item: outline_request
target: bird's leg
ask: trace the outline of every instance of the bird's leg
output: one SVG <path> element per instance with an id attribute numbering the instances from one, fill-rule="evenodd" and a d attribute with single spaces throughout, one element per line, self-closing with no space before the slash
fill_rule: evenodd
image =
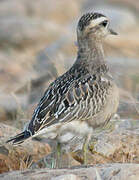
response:
<path id="1" fill-rule="evenodd" d="M 58 141 L 57 145 L 57 149 L 56 162 L 56 168 L 60 168 L 61 166 L 61 145 Z"/>
<path id="2" fill-rule="evenodd" d="M 89 133 L 85 139 L 83 146 L 83 159 L 84 165 L 87 165 L 87 154 L 89 142 L 91 138 L 91 132 L 90 135 Z"/>

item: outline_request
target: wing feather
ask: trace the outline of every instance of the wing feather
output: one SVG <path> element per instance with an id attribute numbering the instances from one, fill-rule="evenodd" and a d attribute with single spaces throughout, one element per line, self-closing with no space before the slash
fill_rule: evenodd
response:
<path id="1" fill-rule="evenodd" d="M 70 84 L 68 81 L 67 85 L 65 80 L 65 84 L 61 84 L 61 81 L 55 82 L 51 85 L 45 93 L 43 98 L 42 98 L 35 111 L 33 117 L 28 126 L 28 128 L 32 133 L 33 136 L 36 133 L 41 129 L 48 127 L 57 123 L 65 123 L 71 121 L 75 119 L 79 119 L 82 120 L 86 118 L 89 118 L 101 110 L 105 102 L 106 96 L 107 96 L 108 82 L 104 81 L 104 80 L 98 83 L 98 79 L 96 82 L 96 77 L 88 75 L 81 79 L 78 79 Z"/>

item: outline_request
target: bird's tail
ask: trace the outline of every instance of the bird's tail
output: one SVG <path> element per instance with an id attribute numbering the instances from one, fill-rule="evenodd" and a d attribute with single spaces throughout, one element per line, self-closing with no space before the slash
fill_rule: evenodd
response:
<path id="1" fill-rule="evenodd" d="M 14 145 L 17 144 L 21 144 L 23 142 L 25 142 L 23 141 L 27 139 L 32 136 L 31 135 L 29 132 L 30 131 L 25 131 L 27 130 L 24 131 L 21 133 L 13 137 L 6 141 L 6 143 L 12 142 Z"/>

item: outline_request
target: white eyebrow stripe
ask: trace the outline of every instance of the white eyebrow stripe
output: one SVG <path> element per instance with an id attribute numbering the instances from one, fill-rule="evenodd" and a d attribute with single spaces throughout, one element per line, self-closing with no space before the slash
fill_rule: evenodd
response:
<path id="1" fill-rule="evenodd" d="M 91 22 L 90 24 L 92 27 L 97 25 L 105 20 L 108 20 L 108 18 L 104 17 L 100 17 L 92 21 Z"/>

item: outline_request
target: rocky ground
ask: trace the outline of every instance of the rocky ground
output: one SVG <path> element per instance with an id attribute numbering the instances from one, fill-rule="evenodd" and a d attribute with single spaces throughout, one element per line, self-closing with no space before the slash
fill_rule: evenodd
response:
<path id="1" fill-rule="evenodd" d="M 0 1 L 0 173 L 11 171 L 11 172 L 0 176 L 1 179 L 22 179 L 26 178 L 31 179 L 40 177 L 44 179 L 53 177 L 53 179 L 88 179 L 94 178 L 98 180 L 105 179 L 135 179 L 139 179 L 139 121 L 139 40 L 138 36 L 139 32 L 139 5 L 138 0 L 121 0 L 106 0 L 102 2 L 101 0 L 77 0 L 71 0 L 67 7 L 67 1 L 63 0 L 58 1 L 40 0 L 35 2 L 32 0 L 12 0 Z M 120 103 L 118 111 L 118 117 L 113 118 L 108 127 L 94 136 L 90 144 L 90 150 L 88 153 L 88 163 L 92 167 L 85 168 L 81 167 L 83 160 L 79 140 L 76 147 L 72 147 L 72 151 L 68 154 L 64 153 L 62 158 L 61 165 L 62 168 L 75 166 L 79 168 L 55 170 L 45 169 L 40 169 L 47 167 L 46 163 L 52 155 L 53 143 L 46 143 L 43 136 L 36 140 L 30 140 L 19 146 L 14 147 L 9 144 L 4 143 L 9 137 L 19 133 L 22 128 L 31 117 L 33 110 L 47 86 L 48 88 L 49 83 L 68 69 L 75 61 L 77 49 L 76 44 L 76 29 L 77 21 L 82 13 L 95 10 L 106 14 L 110 19 L 112 28 L 119 33 L 119 36 L 113 37 L 111 36 L 107 38 L 104 45 L 106 57 L 113 76 L 120 90 Z M 16 172 L 13 170 L 21 170 Z"/>
<path id="2" fill-rule="evenodd" d="M 129 164 L 125 163 L 125 164 L 116 163 L 114 164 L 109 164 L 93 166 L 83 167 L 82 166 L 78 167 L 74 167 L 70 169 L 56 169 L 54 170 L 45 168 L 45 169 L 34 170 L 16 171 L 11 172 L 7 174 L 2 174 L 0 175 L 0 179 L 5 180 L 24 180 L 24 179 L 28 180 L 32 179 L 39 180 L 83 180 L 129 180 L 138 180 L 139 178 L 139 164 Z"/>

